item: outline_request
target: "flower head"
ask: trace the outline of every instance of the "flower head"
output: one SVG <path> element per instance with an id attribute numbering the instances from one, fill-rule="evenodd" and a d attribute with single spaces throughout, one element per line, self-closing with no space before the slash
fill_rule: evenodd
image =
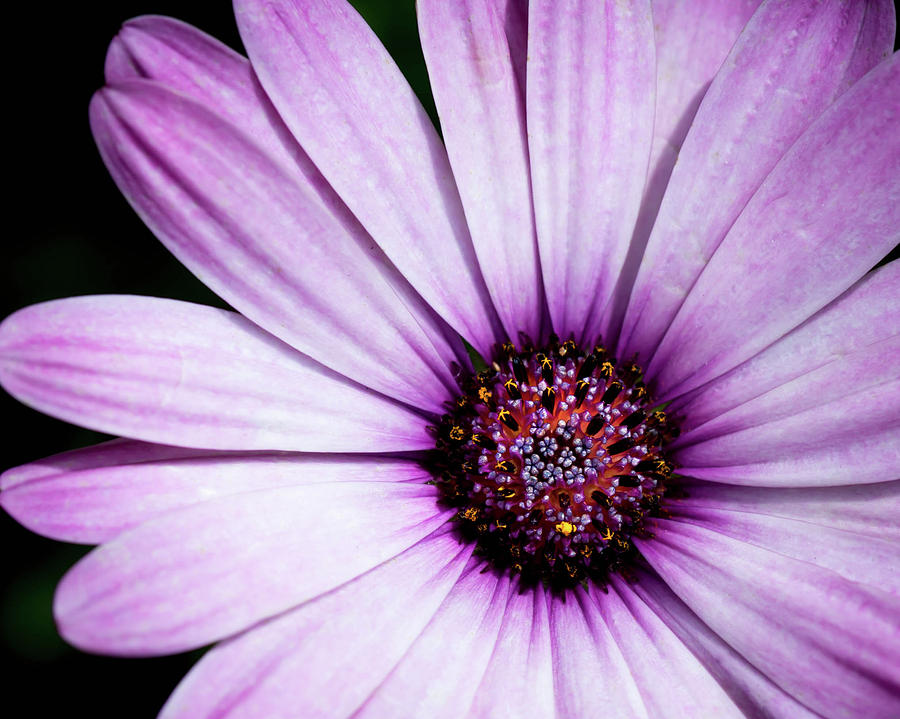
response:
<path id="1" fill-rule="evenodd" d="M 174 692 L 161 717 L 397 716 L 893 716 L 900 711 L 897 560 L 898 264 L 867 273 L 896 243 L 900 216 L 900 63 L 891 53 L 896 20 L 889 2 L 594 2 L 419 0 L 417 17 L 444 142 L 383 47 L 344 0 L 237 0 L 236 15 L 249 62 L 188 25 L 154 16 L 128 22 L 109 48 L 105 85 L 90 103 L 93 134 L 111 174 L 135 209 L 173 253 L 238 312 L 134 296 L 73 298 L 25 308 L 0 325 L 0 380 L 8 392 L 43 412 L 125 438 L 8 470 L 0 502 L 20 522 L 50 537 L 100 545 L 62 579 L 53 606 L 62 634 L 77 647 L 120 655 L 158 655 L 217 643 Z"/>

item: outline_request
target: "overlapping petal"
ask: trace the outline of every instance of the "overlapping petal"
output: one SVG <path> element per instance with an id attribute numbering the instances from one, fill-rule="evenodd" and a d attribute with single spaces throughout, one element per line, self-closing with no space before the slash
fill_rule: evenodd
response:
<path id="1" fill-rule="evenodd" d="M 220 93 L 243 80 L 236 104 L 257 108 L 255 114 L 246 109 L 233 123 L 209 107 L 153 80 L 122 80 L 96 94 L 91 106 L 92 129 L 108 168 L 133 206 L 168 247 L 204 282 L 252 321 L 331 368 L 380 391 L 437 413 L 454 384 L 448 366 L 454 356 L 434 317 L 413 294 L 406 283 L 336 198 L 302 153 L 281 146 L 275 123 L 254 95 L 248 68 L 235 58 L 236 67 L 222 73 L 233 77 L 231 85 L 209 80 Z M 150 53 L 133 51 L 141 58 Z M 213 98 L 197 98 L 209 104 Z"/>
<path id="2" fill-rule="evenodd" d="M 63 541 L 94 544 L 110 541 L 123 532 L 170 511 L 226 496 L 259 490 L 324 482 L 359 481 L 392 482 L 412 481 L 422 483 L 431 478 L 427 471 L 409 460 L 354 455 L 206 451 L 124 440 L 115 441 L 51 457 L 6 471 L 0 478 L 0 503 L 16 520 L 34 532 Z"/>
<path id="3" fill-rule="evenodd" d="M 387 562 L 330 593 L 217 646 L 205 655 L 179 686 L 162 711 L 159 719 L 203 719 L 228 716 L 232 719 L 270 719 L 288 715 L 308 717 L 349 717 L 378 686 L 425 628 L 465 567 L 472 548 L 460 547 L 453 534 L 441 530 Z"/>
<path id="4" fill-rule="evenodd" d="M 0 324 L 0 381 L 10 394 L 43 412 L 100 431 L 157 443 L 213 449 L 379 452 L 433 447 L 423 419 L 404 406 L 356 385 L 303 356 L 235 313 L 178 301 L 132 296 L 101 296 L 59 300 L 23 309 Z"/>
<path id="5" fill-rule="evenodd" d="M 646 177 L 652 139 L 655 84 L 654 38 L 649 0 L 629 3 L 534 0 L 529 3 L 527 87 L 527 126 L 537 228 L 544 284 L 554 330 L 563 338 L 571 334 L 592 344 L 601 328 L 602 313 L 613 294 L 627 252 Z"/>
<path id="6" fill-rule="evenodd" d="M 695 281 L 755 191 L 784 153 L 816 117 L 843 91 L 891 53 L 894 34 L 894 8 L 888 0 L 840 4 L 815 0 L 765 2 L 749 22 L 704 97 L 680 153 L 641 264 L 625 318 L 619 350 L 624 357 L 638 352 L 645 361 L 650 358 Z M 790 178 L 793 183 L 815 178 L 812 167 Z M 794 199 L 798 210 L 803 202 Z"/>
<path id="7" fill-rule="evenodd" d="M 411 547 L 446 521 L 449 512 L 437 508 L 435 488 L 421 484 L 348 481 L 283 487 L 227 496 L 171 512 L 145 523 L 94 550 L 70 570 L 58 587 L 53 609 L 60 631 L 67 640 L 83 649 L 121 655 L 165 654 L 202 646 L 235 633 L 337 587 Z"/>
<path id="8" fill-rule="evenodd" d="M 257 76 L 285 122 L 308 155 L 379 246 L 427 302 L 485 356 L 499 336 L 499 324 L 478 265 L 447 155 L 433 126 L 403 76 L 372 31 L 345 0 L 326 0 L 314 3 L 264 0 L 238 0 L 235 4 L 237 23 Z"/>

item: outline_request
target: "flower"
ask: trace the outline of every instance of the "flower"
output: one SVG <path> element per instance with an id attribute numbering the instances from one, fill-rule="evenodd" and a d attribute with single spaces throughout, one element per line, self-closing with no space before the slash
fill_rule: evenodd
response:
<path id="1" fill-rule="evenodd" d="M 202 658 L 164 707 L 162 717 L 399 716 L 892 716 L 898 714 L 897 448 L 897 262 L 866 274 L 897 240 L 900 90 L 892 5 L 880 2 L 640 3 L 525 3 L 419 1 L 420 30 L 446 147 L 375 36 L 342 0 L 237 0 L 238 22 L 252 65 L 194 29 L 166 18 L 139 18 L 124 27 L 107 54 L 107 85 L 91 102 L 91 121 L 101 154 L 129 201 L 171 251 L 241 314 L 148 297 L 79 297 L 25 308 L 0 325 L 0 380 L 9 393 L 48 414 L 127 438 L 36 462 L 4 473 L 0 503 L 22 523 L 53 538 L 102 545 L 73 568 L 58 587 L 54 610 L 63 636 L 82 649 L 122 655 L 159 655 L 222 641 Z M 473 376 L 460 336 L 497 367 Z M 578 555 L 573 584 L 559 587 L 557 569 Z M 651 402 L 635 367 L 605 361 L 610 354 L 642 364 Z M 499 525 L 529 520 L 540 509 L 533 534 Z M 652 411 L 663 401 L 681 436 Z"/>

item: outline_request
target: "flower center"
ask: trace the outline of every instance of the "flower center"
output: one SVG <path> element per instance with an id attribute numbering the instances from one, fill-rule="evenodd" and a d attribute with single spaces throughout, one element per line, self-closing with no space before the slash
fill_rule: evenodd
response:
<path id="1" fill-rule="evenodd" d="M 490 368 L 462 381 L 463 393 L 438 425 L 435 476 L 443 501 L 459 509 L 456 516 L 460 533 L 477 544 L 477 551 L 496 566 L 521 574 L 528 581 L 544 581 L 560 589 L 590 579 L 603 584 L 610 571 L 621 570 L 636 553 L 630 538 L 643 532 L 644 516 L 657 513 L 672 466 L 661 456 L 661 447 L 677 433 L 661 410 L 654 411 L 638 367 L 632 363 L 617 365 L 601 346 L 585 353 L 573 342 L 553 342 L 541 351 L 503 344 Z"/>

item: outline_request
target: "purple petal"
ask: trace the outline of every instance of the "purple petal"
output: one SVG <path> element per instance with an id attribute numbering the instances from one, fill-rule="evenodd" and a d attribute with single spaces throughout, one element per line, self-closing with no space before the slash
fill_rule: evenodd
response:
<path id="1" fill-rule="evenodd" d="M 397 403 L 359 387 L 306 358 L 235 313 L 177 301 L 135 296 L 98 296 L 53 301 L 20 310 L 0 324 L 0 382 L 11 395 L 42 412 L 96 430 L 157 443 L 212 449 L 326 451 L 360 452 L 422 449 L 434 446 L 422 418 Z"/>
<path id="2" fill-rule="evenodd" d="M 759 185 L 789 147 L 833 99 L 891 52 L 894 32 L 894 9 L 890 0 L 844 4 L 809 0 L 766 1 L 748 24 L 706 94 L 682 148 L 645 253 L 627 311 L 619 348 L 622 357 L 637 353 L 649 359 L 701 271 Z M 791 179 L 808 179 L 810 168 Z"/>
<path id="3" fill-rule="evenodd" d="M 747 205 L 693 287 L 646 370 L 649 377 L 654 375 L 663 399 L 693 389 L 738 365 L 788 332 L 851 287 L 900 240 L 900 134 L 895 130 L 900 116 L 900 64 L 896 56 L 871 72 L 838 100 L 792 146 Z"/>
<path id="4" fill-rule="evenodd" d="M 626 3 L 602 2 L 570 2 L 565 9 L 552 0 L 533 0 L 529 3 L 527 90 L 527 123 L 539 249 L 546 293 L 554 330 L 564 339 L 571 334 L 592 343 L 600 329 L 601 315 L 612 294 L 625 258 L 641 199 L 652 140 L 655 75 L 653 26 L 649 1 Z"/>
<path id="5" fill-rule="evenodd" d="M 679 449 L 673 454 L 681 473 L 694 477 L 728 483 L 786 487 L 819 486 L 880 482 L 893 477 L 900 462 L 900 416 L 897 411 L 900 400 L 900 380 L 894 379 L 800 413 L 721 436 Z"/>
<path id="6" fill-rule="evenodd" d="M 125 531 L 173 510 L 230 495 L 277 487 L 341 481 L 426 482 L 431 476 L 416 463 L 400 459 L 361 457 L 353 455 L 324 455 L 266 452 L 245 453 L 192 450 L 125 440 L 116 441 L 59 455 L 10 470 L 0 478 L 4 490 L 0 496 L 0 505 L 18 521 L 34 532 L 63 541 L 91 544 L 106 543 Z"/>
<path id="7" fill-rule="evenodd" d="M 769 717 L 781 719 L 819 719 L 820 715 L 809 711 L 752 665 L 738 652 L 727 644 L 675 595 L 669 587 L 652 572 L 641 572 L 639 578 L 630 588 L 698 658 L 748 717 Z"/>
<path id="8" fill-rule="evenodd" d="M 91 105 L 91 125 L 103 157 L 124 194 L 159 237 L 203 281 L 252 321 L 329 367 L 368 386 L 434 412 L 442 412 L 442 402 L 452 397 L 454 382 L 448 366 L 452 353 L 432 340 L 440 334 L 433 317 L 429 328 L 424 308 L 412 315 L 402 298 L 402 279 L 360 227 L 315 186 L 323 180 L 306 177 L 284 157 L 270 155 L 248 135 L 254 128 L 233 125 L 209 109 L 155 82 L 135 79 L 99 91 Z"/>
<path id="9" fill-rule="evenodd" d="M 590 593 L 600 615 L 636 682 L 649 717 L 729 717 L 744 718 L 743 714 L 708 670 L 657 614 L 638 596 L 630 585 L 619 577 L 614 577 L 605 592 L 592 588 Z"/>
<path id="10" fill-rule="evenodd" d="M 438 509 L 434 487 L 422 484 L 365 482 L 341 482 L 282 487 L 228 496 L 175 511 L 149 521 L 94 550 L 69 571 L 58 586 L 53 610 L 62 636 L 84 650 L 119 655 L 146 655 L 172 653 L 208 644 L 318 596 L 354 578 L 414 545 L 447 520 L 451 512 Z"/>
<path id="11" fill-rule="evenodd" d="M 501 629 L 489 663 L 469 711 L 473 717 L 529 717 L 550 717 L 554 715 L 553 665 L 551 659 L 547 602 L 552 600 L 540 584 L 523 592 L 517 583 L 511 583 Z"/>
<path id="12" fill-rule="evenodd" d="M 867 275 L 844 294 L 801 325 L 751 359 L 709 383 L 673 401 L 669 408 L 681 415 L 682 439 L 693 436 L 693 430 L 720 416 L 745 416 L 744 407 L 753 400 L 764 396 L 773 389 L 792 385 L 798 380 L 802 382 L 806 374 L 837 365 L 850 355 L 864 363 L 868 346 L 876 345 L 899 331 L 896 304 L 900 291 L 900 262 L 895 261 Z M 793 401 L 809 399 L 795 396 Z"/>
<path id="13" fill-rule="evenodd" d="M 447 156 L 436 131 L 403 76 L 371 30 L 344 0 L 324 0 L 314 3 L 260 0 L 239 0 L 234 4 L 238 26 L 260 81 L 286 123 L 309 156 L 379 246 L 428 303 L 483 354 L 487 354 L 498 337 L 498 322 L 480 272 Z"/>
<path id="14" fill-rule="evenodd" d="M 516 337 L 521 330 L 537 340 L 540 336 L 543 317 L 543 294 L 534 225 L 526 134 L 524 98 L 516 78 L 504 25 L 505 19 L 492 0 L 466 0 L 462 2 L 423 0 L 417 4 L 419 31 L 443 134 L 481 269 L 495 306 L 509 337 Z"/>
<path id="15" fill-rule="evenodd" d="M 490 0 L 491 5 L 495 8 L 503 26 L 507 39 L 510 56 L 517 84 L 522 97 L 525 97 L 527 78 L 528 8 L 529 0 Z"/>
<path id="16" fill-rule="evenodd" d="M 630 717 L 648 719 L 649 715 L 638 685 L 595 602 L 579 587 L 567 595 L 566 601 L 551 601 L 550 606 L 550 630 L 557 704 L 557 717 L 595 716 L 599 699 L 602 698 L 605 716 Z"/>
<path id="17" fill-rule="evenodd" d="M 500 631 L 509 592 L 509 578 L 491 571 L 483 572 L 483 560 L 473 559 L 431 620 L 391 672 L 353 716 L 374 719 L 409 715 L 414 706 L 416 715 L 436 719 L 470 716 L 469 707 L 490 660 Z"/>
<path id="18" fill-rule="evenodd" d="M 900 601 L 884 592 L 850 580 L 831 570 L 785 554 L 797 548 L 780 536 L 770 549 L 723 534 L 715 525 L 656 519 L 651 540 L 637 540 L 640 551 L 671 588 L 706 624 L 780 687 L 813 710 L 830 717 L 891 717 L 900 712 L 900 687 L 895 669 L 900 665 Z M 813 553 L 814 547 L 797 553 Z"/>
<path id="19" fill-rule="evenodd" d="M 396 557 L 334 591 L 217 646 L 206 654 L 181 683 L 160 714 L 160 719 L 195 719 L 227 716 L 231 719 L 268 719 L 283 715 L 288 706 L 292 716 L 348 716 L 374 691 L 430 621 L 466 565 L 472 548 L 460 547 L 454 534 L 439 531 Z M 440 683 L 440 676 L 424 678 L 430 682 Z"/>
<path id="20" fill-rule="evenodd" d="M 640 208 L 625 265 L 619 279 L 614 300 L 607 308 L 605 323 L 615 331 L 621 326 L 622 316 L 664 193 L 686 135 L 710 82 L 720 67 L 738 35 L 759 4 L 760 0 L 732 0 L 726 3 L 719 0 L 653 0 L 652 7 L 656 52 L 656 96 L 654 134 L 651 148 L 649 170 Z"/>

